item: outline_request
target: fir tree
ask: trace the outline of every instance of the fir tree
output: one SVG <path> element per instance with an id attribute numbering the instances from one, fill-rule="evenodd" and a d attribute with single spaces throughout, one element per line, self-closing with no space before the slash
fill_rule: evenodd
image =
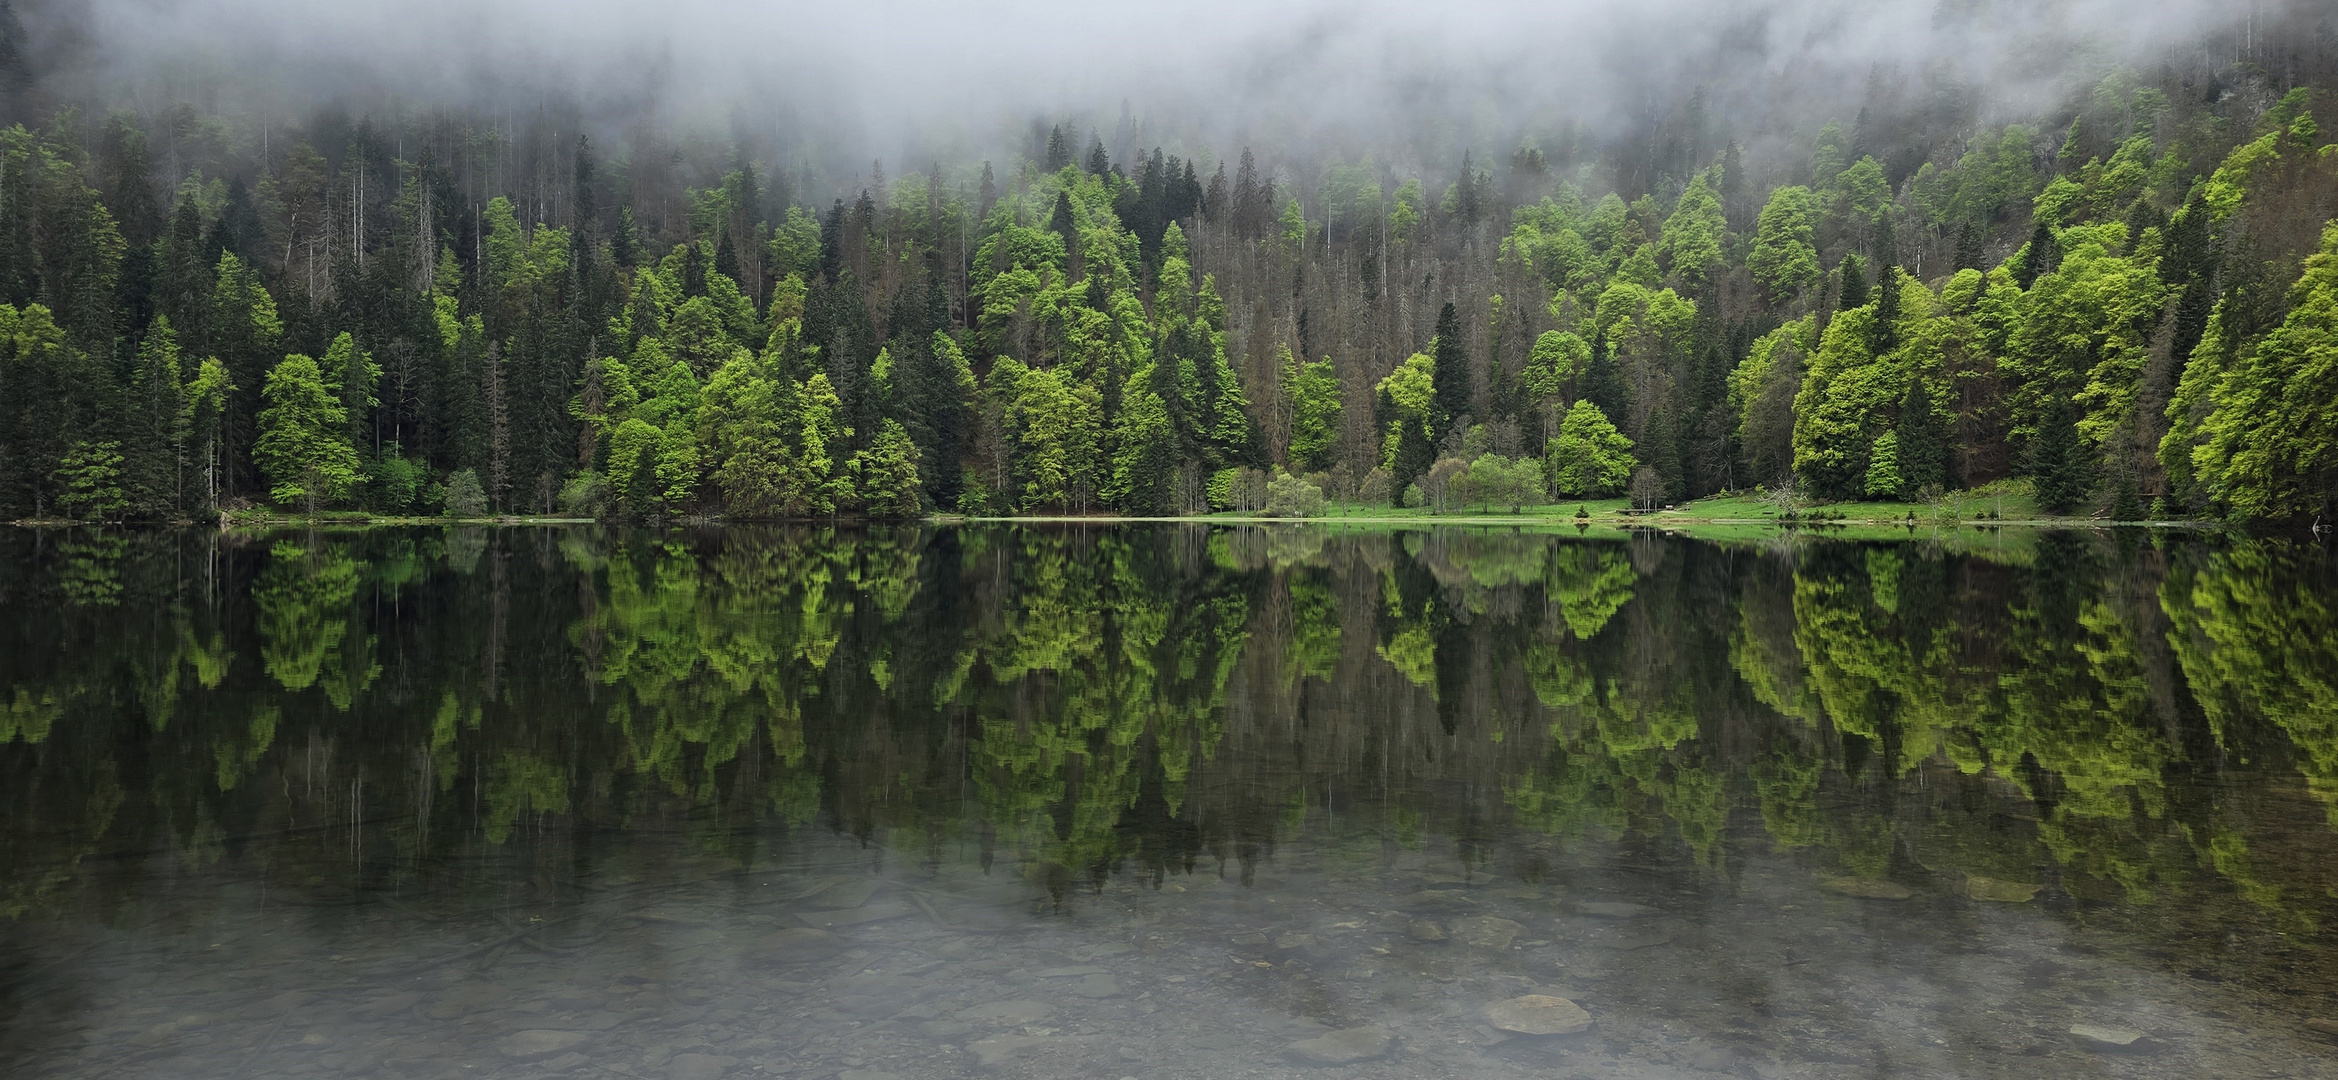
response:
<path id="1" fill-rule="evenodd" d="M 1457 423 L 1465 422 L 1471 412 L 1472 396 L 1471 374 L 1455 304 L 1448 302 L 1442 306 L 1436 325 L 1436 336 L 1431 349 L 1434 360 L 1434 405 L 1432 435 L 1434 441 L 1441 442 Z"/>

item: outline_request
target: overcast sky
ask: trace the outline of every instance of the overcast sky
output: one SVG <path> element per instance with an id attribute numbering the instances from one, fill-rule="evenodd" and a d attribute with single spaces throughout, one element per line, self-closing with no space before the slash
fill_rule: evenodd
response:
<path id="1" fill-rule="evenodd" d="M 1702 82 L 1740 118 L 1780 109 L 1779 84 L 1855 91 L 1877 66 L 1990 84 L 2014 108 L 2113 62 L 2148 63 L 2238 14 L 2250 0 L 1489 0 L 1438 3 L 1353 0 L 1124 2 L 879 0 L 403 0 L 86 0 L 93 54 L 108 77 L 201 83 L 205 71 L 245 81 L 258 74 L 286 101 L 328 93 L 391 95 L 410 102 L 493 101 L 560 92 L 604 108 L 646 105 L 674 118 L 781 111 L 882 140 L 916 128 L 991 126 L 1040 114 L 1112 118 L 1123 108 L 1223 135 L 1435 122 L 1489 126 L 1562 116 L 1610 129 Z"/>

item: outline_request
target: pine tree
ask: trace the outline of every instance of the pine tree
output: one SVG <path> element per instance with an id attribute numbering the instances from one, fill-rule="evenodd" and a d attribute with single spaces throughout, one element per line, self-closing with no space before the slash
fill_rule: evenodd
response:
<path id="1" fill-rule="evenodd" d="M 1895 432 L 1886 432 L 1874 440 L 1870 447 L 1863 488 L 1865 494 L 1869 499 L 1882 500 L 1898 499 L 1907 485 L 1900 468 L 1899 440 Z"/>
<path id="2" fill-rule="evenodd" d="M 292 353 L 267 374 L 263 396 L 265 407 L 258 420 L 259 435 L 252 454 L 261 471 L 271 484 L 270 497 L 280 505 L 301 505 L 313 513 L 321 504 L 337 501 L 353 491 L 361 478 L 361 461 L 343 433 L 347 415 L 325 381 L 313 358 Z"/>
<path id="3" fill-rule="evenodd" d="M 1881 359 L 1898 347 L 1902 281 L 1899 269 L 1895 265 L 1884 264 L 1879 272 L 1875 295 L 1877 310 L 1871 327 L 1869 347 L 1872 355 Z"/>
<path id="4" fill-rule="evenodd" d="M 1441 443 L 1456 424 L 1466 422 L 1472 410 L 1471 374 L 1455 304 L 1448 302 L 1443 305 L 1436 323 L 1436 335 L 1431 351 L 1434 358 L 1434 405 L 1431 434 L 1434 441 Z"/>
<path id="5" fill-rule="evenodd" d="M 1974 222 L 1967 220 L 1959 227 L 1953 256 L 1952 270 L 1983 269 L 1983 236 L 1980 229 Z"/>
<path id="6" fill-rule="evenodd" d="M 2048 511 L 2060 513 L 2074 509 L 2092 489 L 2083 447 L 2075 427 L 2075 410 L 2068 401 L 2057 399 L 2041 421 L 2039 433 L 2032 446 L 2030 468 L 2038 504 Z"/>
<path id="7" fill-rule="evenodd" d="M 128 453 L 125 479 L 131 508 L 141 516 L 160 517 L 178 512 L 184 506 L 182 479 L 190 415 L 182 382 L 181 355 L 176 336 L 167 317 L 157 315 L 140 345 L 125 412 Z"/>
<path id="8" fill-rule="evenodd" d="M 1920 492 L 1930 487 L 1947 485 L 1947 444 L 1934 412 L 1926 378 L 1915 377 L 1910 379 L 1907 393 L 1902 402 L 1896 432 L 1897 465 L 1908 492 Z"/>
<path id="9" fill-rule="evenodd" d="M 1838 268 L 1837 311 L 1848 311 L 1866 306 L 1869 298 L 1869 290 L 1861 260 L 1853 253 L 1844 256 Z"/>

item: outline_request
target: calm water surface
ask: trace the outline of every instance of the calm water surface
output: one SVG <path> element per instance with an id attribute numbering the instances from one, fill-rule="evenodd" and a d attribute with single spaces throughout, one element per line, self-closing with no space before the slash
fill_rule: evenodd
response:
<path id="1" fill-rule="evenodd" d="M 1870 544 L 1184 526 L 632 532 L 479 528 L 266 535 L 11 532 L 0 536 L 0 1074 L 12 1077 L 790 1077 L 892 1080 L 932 1077 L 2277 1077 L 2338 1076 L 2338 571 L 2325 550 L 2180 535 L 1977 533 Z M 1591 1020 L 1575 1034 L 1510 1035 L 1488 1009 L 1530 993 L 1571 999 Z"/>

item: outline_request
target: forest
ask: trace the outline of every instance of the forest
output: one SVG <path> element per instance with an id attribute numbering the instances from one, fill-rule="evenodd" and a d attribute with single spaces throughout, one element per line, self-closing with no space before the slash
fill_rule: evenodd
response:
<path id="1" fill-rule="evenodd" d="M 1909 74 L 1871 79 L 1862 105 L 1753 141 L 1695 86 L 1627 137 L 1556 126 L 1432 161 L 1294 143 L 1217 148 L 1169 129 L 1065 113 L 1037 118 L 1012 154 L 819 168 L 753 141 L 602 123 L 580 109 L 376 108 L 320 99 L 296 120 L 141 98 L 51 94 L 26 77 L 13 13 L 0 11 L 7 128 L 0 131 L 0 519 L 190 521 L 226 511 L 757 519 L 1042 514 L 1185 515 L 1226 509 L 1310 515 L 1329 503 L 1443 510 L 1624 496 L 1640 507 L 1757 490 L 1787 500 L 1926 500 L 1948 491 L 2014 483 L 2056 514 L 2272 522 L 2314 520 L 2338 501 L 2338 146 L 2318 125 L 2334 106 L 2327 26 L 2284 65 L 2205 51 L 2094 72 L 2047 110 L 2017 120 Z"/>

